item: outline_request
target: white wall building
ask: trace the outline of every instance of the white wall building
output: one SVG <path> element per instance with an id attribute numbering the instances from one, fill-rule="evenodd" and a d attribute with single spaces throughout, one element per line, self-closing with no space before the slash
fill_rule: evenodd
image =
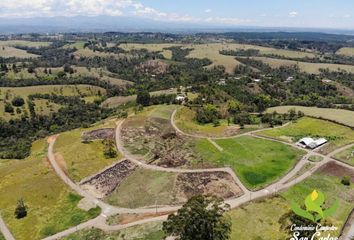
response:
<path id="1" fill-rule="evenodd" d="M 300 139 L 296 144 L 301 147 L 306 148 L 314 149 L 328 142 L 327 141 L 327 140 L 323 138 L 314 139 L 310 137 L 307 137 Z"/>

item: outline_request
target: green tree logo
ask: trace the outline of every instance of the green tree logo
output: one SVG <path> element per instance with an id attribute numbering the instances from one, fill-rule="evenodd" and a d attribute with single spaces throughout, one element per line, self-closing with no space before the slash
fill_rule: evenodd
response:
<path id="1" fill-rule="evenodd" d="M 339 203 L 338 198 L 332 206 L 326 209 L 323 209 L 322 206 L 323 205 L 325 201 L 325 197 L 323 193 L 319 191 L 314 190 L 313 192 L 306 197 L 304 202 L 306 209 L 306 210 L 302 209 L 296 202 L 292 201 L 291 206 L 292 209 L 295 214 L 299 216 L 310 220 L 316 223 L 317 222 L 322 219 L 324 219 L 334 214 L 336 211 L 339 205 Z"/>

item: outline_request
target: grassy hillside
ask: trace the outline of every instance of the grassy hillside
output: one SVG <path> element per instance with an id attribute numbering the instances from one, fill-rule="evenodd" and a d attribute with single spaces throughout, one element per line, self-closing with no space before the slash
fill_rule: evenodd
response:
<path id="1" fill-rule="evenodd" d="M 2 212 L 2 216 L 17 240 L 27 240 L 30 232 L 32 239 L 39 239 L 78 224 L 98 215 L 100 209 L 93 209 L 88 212 L 78 209 L 77 205 L 81 198 L 73 193 L 57 175 L 50 166 L 46 158 L 47 144 L 45 140 L 40 140 L 33 143 L 31 156 L 23 160 L 4 160 L 0 161 L 0 208 Z M 14 216 L 14 210 L 19 199 L 23 199 L 28 207 L 28 216 L 22 219 L 16 219 Z"/>

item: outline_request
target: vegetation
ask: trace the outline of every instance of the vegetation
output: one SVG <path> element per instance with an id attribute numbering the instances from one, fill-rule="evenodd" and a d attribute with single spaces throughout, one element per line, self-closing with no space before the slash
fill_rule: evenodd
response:
<path id="1" fill-rule="evenodd" d="M 336 154 L 334 157 L 339 160 L 349 164 L 353 166 L 354 166 L 354 147 L 350 147 L 352 148 L 349 148 L 341 152 Z"/>
<path id="2" fill-rule="evenodd" d="M 40 239 L 71 227 L 95 217 L 100 213 L 100 208 L 94 208 L 87 212 L 79 209 L 78 210 L 77 205 L 81 198 L 73 193 L 66 185 L 56 174 L 52 169 L 46 159 L 47 143 L 43 140 L 39 140 L 33 143 L 31 154 L 28 158 L 20 161 L 8 160 L 0 162 L 0 176 L 1 180 L 0 191 L 0 207 L 2 210 L 1 215 L 16 239 L 20 239 L 27 240 L 30 232 L 32 239 Z M 27 216 L 19 220 L 13 215 L 16 208 L 18 199 L 23 199 L 27 208 Z"/>
<path id="3" fill-rule="evenodd" d="M 182 240 L 225 240 L 230 239 L 231 224 L 230 220 L 223 215 L 230 207 L 221 200 L 214 197 L 205 197 L 200 195 L 191 198 L 185 205 L 174 214 L 169 215 L 167 221 L 163 223 L 163 230 L 168 235 L 176 236 Z"/>
<path id="4" fill-rule="evenodd" d="M 97 129 L 115 127 L 115 119 L 108 119 L 96 124 L 89 128 L 80 128 L 60 134 L 54 147 L 57 159 L 61 162 L 64 169 L 72 179 L 78 182 L 84 178 L 94 174 L 100 170 L 112 164 L 120 159 L 122 155 L 112 156 L 105 156 L 105 144 L 100 140 L 91 141 L 87 143 L 83 142 L 82 136 L 83 132 L 88 132 Z M 110 145 L 112 150 L 112 142 Z M 115 144 L 113 149 L 115 150 Z"/>
<path id="5" fill-rule="evenodd" d="M 343 126 L 324 120 L 316 119 L 306 117 L 301 119 L 296 122 L 284 127 L 270 130 L 266 130 L 258 133 L 256 133 L 260 135 L 278 139 L 284 141 L 292 142 L 296 142 L 300 139 L 304 137 L 321 137 L 325 138 L 330 142 L 321 148 L 321 152 L 328 153 L 340 147 L 353 142 L 354 140 L 354 132 L 351 128 Z"/>
<path id="6" fill-rule="evenodd" d="M 203 164 L 209 163 L 215 166 L 230 166 L 246 186 L 251 189 L 258 189 L 276 180 L 282 176 L 293 167 L 296 163 L 304 154 L 304 152 L 286 145 L 272 141 L 245 136 L 231 139 L 226 139 L 214 140 L 223 150 L 222 153 L 206 140 L 198 140 L 196 144 L 195 150 L 201 157 Z"/>

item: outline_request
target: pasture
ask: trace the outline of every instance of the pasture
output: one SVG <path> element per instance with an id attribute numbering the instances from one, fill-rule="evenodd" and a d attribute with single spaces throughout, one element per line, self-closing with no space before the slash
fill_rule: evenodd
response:
<path id="1" fill-rule="evenodd" d="M 228 73 L 232 73 L 237 65 L 241 64 L 236 60 L 234 56 L 228 56 L 220 54 L 220 51 L 225 50 L 251 49 L 255 49 L 259 50 L 261 54 L 272 54 L 287 57 L 292 57 L 297 58 L 308 57 L 310 58 L 315 56 L 314 54 L 310 53 L 295 51 L 286 50 L 264 47 L 253 45 L 240 44 L 234 43 L 221 43 L 199 44 L 129 44 L 121 44 L 120 47 L 126 50 L 139 49 L 146 49 L 150 51 L 160 51 L 167 59 L 171 59 L 172 55 L 171 51 L 164 49 L 174 46 L 182 46 L 182 48 L 186 48 L 193 49 L 187 57 L 192 58 L 200 58 L 198 59 L 206 58 L 210 59 L 213 63 L 209 67 L 213 67 L 219 65 L 223 65 Z"/>
<path id="2" fill-rule="evenodd" d="M 232 136 L 259 128 L 259 125 L 255 125 L 245 126 L 245 129 L 240 129 L 239 125 L 232 124 L 228 124 L 226 120 L 221 120 L 219 126 L 215 126 L 211 123 L 207 124 L 199 124 L 196 120 L 196 112 L 192 110 L 187 107 L 182 107 L 177 110 L 175 116 L 174 121 L 178 128 L 182 131 L 186 133 L 200 136 L 209 137 L 219 137 Z"/>
<path id="3" fill-rule="evenodd" d="M 352 57 L 350 56 L 354 56 L 354 48 L 346 47 L 344 47 L 340 49 L 335 53 L 337 54 Z"/>
<path id="4" fill-rule="evenodd" d="M 0 161 L 0 203 L 1 215 L 16 239 L 23 240 L 27 240 L 29 232 L 31 235 L 31 239 L 40 239 L 76 225 L 89 219 L 97 216 L 101 212 L 99 208 L 92 209 L 87 212 L 77 208 L 77 205 L 81 198 L 72 192 L 56 174 L 52 169 L 46 157 L 47 147 L 47 142 L 43 139 L 33 143 L 31 154 L 29 157 L 23 160 L 4 160 Z M 14 210 L 19 199 L 23 199 L 28 208 L 28 216 L 22 219 L 16 219 L 14 216 Z"/>
<path id="5" fill-rule="evenodd" d="M 320 118 L 330 120 L 350 127 L 354 127 L 354 111 L 345 110 L 341 109 L 319 108 L 315 107 L 293 106 L 280 106 L 276 107 L 268 108 L 266 112 L 271 113 L 275 111 L 282 114 L 284 113 L 288 113 L 289 110 L 294 109 L 297 111 L 302 111 L 305 115 L 317 118 Z"/>
<path id="6" fill-rule="evenodd" d="M 27 51 L 16 48 L 16 46 L 40 47 L 43 46 L 49 46 L 50 42 L 36 42 L 26 41 L 16 40 L 13 40 L 9 41 L 0 41 L 0 56 L 6 58 L 12 57 L 23 58 L 34 58 L 39 56 L 37 55 L 28 53 Z"/>
<path id="7" fill-rule="evenodd" d="M 253 57 L 254 59 L 259 60 L 269 65 L 273 68 L 278 68 L 282 66 L 291 66 L 295 65 L 299 67 L 300 71 L 301 71 L 312 74 L 318 74 L 320 73 L 319 69 L 327 69 L 327 68 L 331 71 L 339 71 L 344 70 L 349 72 L 354 73 L 354 66 L 350 65 L 339 64 L 317 63 L 304 62 L 291 60 L 281 59 L 262 57 Z"/>
<path id="8" fill-rule="evenodd" d="M 329 142 L 320 148 L 320 152 L 327 154 L 343 146 L 354 142 L 354 132 L 351 128 L 340 125 L 324 120 L 317 119 L 306 117 L 300 119 L 296 122 L 291 123 L 284 127 L 258 132 L 259 135 L 277 139 L 288 142 L 296 142 L 300 139 L 307 136 L 314 137 L 322 137 L 326 138 Z"/>
<path id="9" fill-rule="evenodd" d="M 253 190 L 261 188 L 280 178 L 288 172 L 297 162 L 304 155 L 304 151 L 299 150 L 287 145 L 276 142 L 248 136 L 244 136 L 231 139 L 223 139 L 213 140 L 224 150 L 221 152 L 209 142 L 204 139 L 200 140 L 196 140 L 195 148 L 195 152 L 200 155 L 203 162 L 207 162 L 212 165 L 221 167 L 230 166 L 235 172 L 246 187 Z"/>
<path id="10" fill-rule="evenodd" d="M 83 132 L 89 132 L 93 130 L 105 128 L 114 128 L 116 119 L 107 119 L 88 128 L 81 128 L 66 132 L 60 134 L 54 147 L 55 154 L 58 162 L 61 163 L 61 166 L 71 179 L 78 182 L 83 179 L 94 174 L 117 161 L 123 157 L 119 154 L 116 158 L 105 158 L 104 153 L 104 146 L 101 140 L 95 140 L 88 143 L 82 143 L 82 136 Z"/>

